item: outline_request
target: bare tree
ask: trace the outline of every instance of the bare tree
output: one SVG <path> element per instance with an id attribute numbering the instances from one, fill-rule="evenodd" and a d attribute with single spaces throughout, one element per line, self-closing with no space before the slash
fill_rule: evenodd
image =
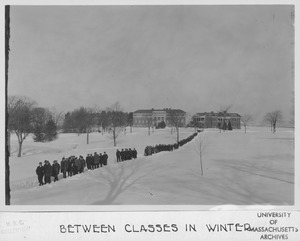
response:
<path id="1" fill-rule="evenodd" d="M 57 111 L 54 106 L 50 111 L 52 116 L 52 118 L 58 129 L 61 129 L 63 127 L 64 117 L 65 115 L 63 111 Z"/>
<path id="2" fill-rule="evenodd" d="M 271 126 L 271 132 L 275 133 L 276 131 L 276 126 L 278 122 L 282 121 L 283 118 L 282 113 L 280 110 L 278 110 L 271 112 L 267 113 L 265 117 L 265 121 L 266 121 L 270 122 Z"/>
<path id="3" fill-rule="evenodd" d="M 89 134 L 91 131 L 91 127 L 94 121 L 96 115 L 93 109 L 92 108 L 84 107 L 80 107 L 80 108 L 74 111 L 73 111 L 72 115 L 74 116 L 75 123 L 76 129 L 77 127 L 78 134 L 84 132 L 86 132 L 87 136 L 87 144 L 89 144 Z"/>
<path id="4" fill-rule="evenodd" d="M 246 130 L 247 126 L 249 123 L 250 122 L 253 120 L 252 116 L 249 114 L 243 114 L 245 115 L 241 116 L 241 121 L 244 127 L 244 131 L 246 134 Z"/>
<path id="5" fill-rule="evenodd" d="M 199 133 L 198 134 L 198 139 L 195 139 L 195 151 L 198 153 L 200 161 L 200 166 L 201 176 L 205 175 L 204 174 L 203 167 L 203 158 L 204 150 L 206 143 L 204 139 L 204 138 L 200 137 L 202 136 L 201 132 Z"/>
<path id="6" fill-rule="evenodd" d="M 232 104 L 228 105 L 221 105 L 220 108 L 220 112 L 223 113 L 227 114 L 231 108 L 232 106 Z"/>
<path id="7" fill-rule="evenodd" d="M 36 102 L 27 97 L 21 96 L 9 96 L 8 99 L 7 107 L 8 113 L 8 129 L 16 134 L 18 139 L 19 147 L 18 153 L 18 157 L 21 157 L 22 151 L 22 146 L 23 142 L 26 138 L 32 131 L 32 111 L 33 107 L 36 103 Z"/>
<path id="8" fill-rule="evenodd" d="M 124 112 L 123 112 L 120 104 L 118 103 L 120 102 L 117 102 L 111 106 L 108 111 L 109 111 L 109 122 L 111 126 L 111 128 L 110 132 L 111 132 L 114 143 L 114 146 L 116 146 L 117 142 L 116 142 L 118 137 L 122 130 L 122 126 L 123 128 L 126 122 L 126 116 Z"/>
<path id="9" fill-rule="evenodd" d="M 86 131 L 87 135 L 87 144 L 89 144 L 89 133 L 91 132 L 91 128 L 94 122 L 96 114 L 95 113 L 93 109 L 91 108 L 86 108 L 86 115 L 84 120 L 85 120 Z"/>
<path id="10" fill-rule="evenodd" d="M 131 112 L 128 114 L 128 118 L 127 121 L 130 127 L 130 133 L 132 133 L 133 119 L 133 112 Z"/>
<path id="11" fill-rule="evenodd" d="M 177 138 L 177 142 L 179 142 L 179 128 L 184 126 L 185 113 L 182 111 L 169 109 L 167 112 L 167 121 L 171 126 L 171 128 L 174 127 L 176 131 L 177 135 L 176 140 Z"/>
<path id="12" fill-rule="evenodd" d="M 94 106 L 95 118 L 95 122 L 97 126 L 97 131 L 100 132 L 100 128 L 102 125 L 103 120 L 102 109 L 97 105 Z"/>

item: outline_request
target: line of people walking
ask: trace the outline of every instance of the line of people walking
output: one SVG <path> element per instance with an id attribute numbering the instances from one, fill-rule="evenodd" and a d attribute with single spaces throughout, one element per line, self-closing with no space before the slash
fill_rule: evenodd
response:
<path id="1" fill-rule="evenodd" d="M 94 155 L 90 154 L 87 155 L 86 160 L 87 169 L 89 170 L 93 170 L 97 168 L 102 167 L 107 165 L 108 156 L 105 151 L 104 154 L 95 152 Z"/>
<path id="2" fill-rule="evenodd" d="M 118 148 L 116 152 L 117 162 L 122 162 L 127 160 L 131 160 L 132 158 L 135 159 L 137 158 L 137 152 L 135 148 L 131 149 L 132 148 L 126 148 L 119 151 Z"/>
<path id="3" fill-rule="evenodd" d="M 59 165 L 58 160 L 54 160 L 52 166 L 48 160 L 44 160 L 44 166 L 42 162 L 39 162 L 39 166 L 36 169 L 36 173 L 38 177 L 39 186 L 49 183 L 50 185 L 52 177 L 54 182 L 58 181 L 58 176 L 61 172 L 64 178 L 70 177 L 79 173 L 84 173 L 85 167 L 89 170 L 93 170 L 100 167 L 107 165 L 108 157 L 105 151 L 104 154 L 100 153 L 99 154 L 95 152 L 94 155 L 88 154 L 85 160 L 82 155 L 78 157 L 74 156 L 71 156 L 67 158 L 63 157 Z"/>
<path id="4" fill-rule="evenodd" d="M 162 151 L 172 151 L 178 149 L 179 147 L 184 145 L 189 142 L 195 137 L 197 136 L 197 133 L 195 133 L 186 138 L 181 140 L 177 143 L 173 144 L 161 144 L 153 146 L 146 146 L 144 152 L 144 156 L 148 156 L 153 154 L 158 153 Z"/>

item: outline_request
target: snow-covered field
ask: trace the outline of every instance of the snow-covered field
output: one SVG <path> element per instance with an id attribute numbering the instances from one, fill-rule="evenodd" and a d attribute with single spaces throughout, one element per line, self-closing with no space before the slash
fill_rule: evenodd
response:
<path id="1" fill-rule="evenodd" d="M 49 143 L 35 143 L 30 136 L 24 141 L 22 158 L 17 158 L 17 137 L 11 136 L 11 143 L 12 156 L 10 157 L 11 179 L 11 205 L 140 205 L 230 205 L 294 205 L 294 131 L 290 129 L 279 128 L 273 135 L 268 128 L 258 127 L 250 127 L 245 135 L 242 129 L 220 133 L 216 129 L 206 130 L 189 143 L 172 152 L 163 152 L 147 157 L 143 156 L 145 146 L 149 145 L 175 143 L 176 134 L 170 134 L 170 129 L 156 130 L 149 136 L 146 128 L 134 128 L 131 134 L 128 127 L 126 135 L 121 134 L 117 141 L 117 146 L 113 148 L 113 140 L 107 136 L 99 133 L 90 133 L 90 144 L 86 145 L 86 134 L 79 135 L 73 134 L 61 134 L 57 140 Z M 53 160 L 61 161 L 62 157 L 86 155 L 86 153 L 102 152 L 106 151 L 109 155 L 108 166 L 80 174 L 64 179 L 60 176 L 59 181 L 39 187 L 35 171 L 39 161 L 49 160 L 52 164 Z M 138 159 L 117 163 L 115 154 L 116 150 L 122 148 L 136 148 L 138 152 Z M 203 163 L 204 175 L 201 176 L 199 155 L 197 151 L 200 135 L 203 146 Z M 194 129 L 180 129 L 180 140 L 193 134 Z"/>

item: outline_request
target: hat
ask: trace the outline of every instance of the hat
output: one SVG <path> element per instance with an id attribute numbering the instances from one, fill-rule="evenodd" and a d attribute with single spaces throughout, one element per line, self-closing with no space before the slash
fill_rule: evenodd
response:
<path id="1" fill-rule="evenodd" d="M 42 164 L 42 162 L 39 162 L 39 164 Z"/>

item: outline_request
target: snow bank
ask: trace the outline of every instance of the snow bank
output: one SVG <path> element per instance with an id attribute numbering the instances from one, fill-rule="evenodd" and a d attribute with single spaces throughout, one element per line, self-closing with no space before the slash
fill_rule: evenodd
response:
<path id="1" fill-rule="evenodd" d="M 10 157 L 12 196 L 12 205 L 118 205 L 122 204 L 137 205 L 226 205 L 290 205 L 294 203 L 294 132 L 289 129 L 278 129 L 277 134 L 272 134 L 268 128 L 255 128 L 251 127 L 245 135 L 242 130 L 237 130 L 219 133 L 218 129 L 206 130 L 189 143 L 172 152 L 163 152 L 147 157 L 143 156 L 144 147 L 148 145 L 176 143 L 176 134 L 170 135 L 170 129 L 156 130 L 149 136 L 146 128 L 134 129 L 132 133 L 121 134 L 117 143 L 117 147 L 113 147 L 112 141 L 108 136 L 96 133 L 90 134 L 90 144 L 86 145 L 86 135 L 66 134 L 61 134 L 58 140 L 50 143 L 35 143 L 29 139 L 24 142 L 23 150 L 25 155 L 19 159 L 15 156 Z M 85 155 L 94 151 L 101 152 L 105 151 L 109 154 L 108 166 L 84 173 L 65 179 L 60 178 L 59 182 L 53 183 L 38 187 L 35 169 L 39 161 L 48 160 L 61 160 L 61 156 L 78 155 Z M 115 153 L 117 148 L 136 148 L 138 152 L 138 159 L 117 163 Z M 200 176 L 199 137 L 204 147 L 202 154 L 203 158 L 204 176 Z M 185 138 L 193 133 L 193 129 L 180 129 L 181 139 Z M 12 146 L 18 145 L 16 139 L 12 136 Z"/>

